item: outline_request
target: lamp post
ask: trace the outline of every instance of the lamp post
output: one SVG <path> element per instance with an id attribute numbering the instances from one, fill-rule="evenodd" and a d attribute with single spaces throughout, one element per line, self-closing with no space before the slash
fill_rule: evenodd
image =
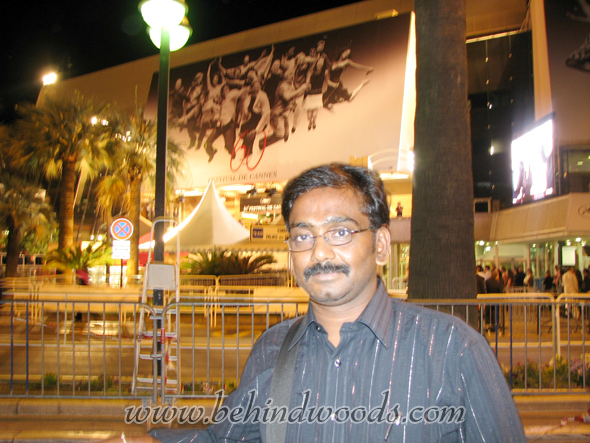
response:
<path id="1" fill-rule="evenodd" d="M 146 0 L 140 3 L 139 8 L 145 21 L 149 26 L 148 30 L 152 41 L 160 50 L 158 93 L 157 118 L 156 164 L 155 217 L 161 217 L 165 215 L 166 191 L 168 112 L 169 83 L 170 65 L 170 52 L 180 49 L 187 41 L 192 31 L 185 16 L 188 9 L 183 0 Z M 164 223 L 158 223 L 155 232 L 154 261 L 164 261 Z M 163 305 L 163 290 L 154 290 L 153 299 L 154 305 L 159 306 Z"/>

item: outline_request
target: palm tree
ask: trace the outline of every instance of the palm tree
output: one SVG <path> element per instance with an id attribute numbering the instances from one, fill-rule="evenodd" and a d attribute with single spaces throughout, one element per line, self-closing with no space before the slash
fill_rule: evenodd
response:
<path id="1" fill-rule="evenodd" d="M 17 161 L 20 151 L 20 144 L 15 132 L 6 126 L 0 126 L 0 229 L 7 231 L 6 256 L 6 277 L 13 277 L 17 276 L 18 261 L 25 237 L 32 237 L 39 241 L 45 234 L 49 234 L 53 229 L 54 214 L 51 206 L 45 202 L 44 195 L 38 184 L 25 176 L 24 172 L 19 170 Z"/>
<path id="2" fill-rule="evenodd" d="M 276 263 L 274 256 L 269 254 L 267 255 L 252 256 L 240 255 L 238 252 L 225 250 L 214 250 L 206 252 L 200 251 L 196 259 L 189 259 L 182 264 L 182 268 L 187 270 L 190 274 L 203 275 L 213 275 L 217 276 L 224 275 L 234 275 L 259 274 L 264 272 L 263 267 L 269 264 Z"/>
<path id="3" fill-rule="evenodd" d="M 120 117 L 117 125 L 120 135 L 120 142 L 114 155 L 112 167 L 108 169 L 97 185 L 97 203 L 101 216 L 109 225 L 114 214 L 126 215 L 136 227 L 130 240 L 130 258 L 127 262 L 127 275 L 134 275 L 138 273 L 138 252 L 142 189 L 146 187 L 154 187 L 156 159 L 156 138 L 157 134 L 155 121 L 145 119 L 143 108 L 137 107 L 135 113 L 129 116 Z M 173 191 L 176 173 L 181 170 L 182 160 L 182 151 L 170 140 L 167 147 L 167 176 L 168 190 Z"/>
<path id="4" fill-rule="evenodd" d="M 73 270 L 79 270 L 83 271 L 87 274 L 89 268 L 100 265 L 113 263 L 112 262 L 110 245 L 103 243 L 97 247 L 94 245 L 89 245 L 85 248 L 70 247 L 65 249 L 57 249 L 50 252 L 46 258 L 46 266 L 50 267 L 54 267 L 60 271 L 65 272 Z"/>
<path id="5" fill-rule="evenodd" d="M 411 247 L 408 298 L 476 298 L 474 243 L 473 186 L 467 82 L 465 0 L 415 0 L 417 59 L 416 83 L 417 101 L 415 124 L 415 165 L 413 179 L 413 204 L 411 230 Z"/>
<path id="6" fill-rule="evenodd" d="M 31 184 L 20 176 L 3 171 L 0 175 L 0 226 L 8 231 L 6 251 L 6 277 L 13 277 L 17 276 L 18 261 L 21 250 L 21 242 L 26 234 L 33 233 L 38 239 L 52 229 L 53 211 L 51 205 L 45 202 L 44 195 L 36 184 Z"/>
<path id="7" fill-rule="evenodd" d="M 72 246 L 74 242 L 74 200 L 77 174 L 84 169 L 91 177 L 107 165 L 111 155 L 110 149 L 115 142 L 113 130 L 108 124 L 109 106 L 97 104 L 94 100 L 85 98 L 77 91 L 70 96 L 47 98 L 45 102 L 36 107 L 32 105 L 26 105 L 19 107 L 22 119 L 17 122 L 17 128 L 26 138 L 22 159 L 30 170 L 41 173 L 49 179 L 59 179 L 59 237 L 58 244 L 60 249 Z"/>

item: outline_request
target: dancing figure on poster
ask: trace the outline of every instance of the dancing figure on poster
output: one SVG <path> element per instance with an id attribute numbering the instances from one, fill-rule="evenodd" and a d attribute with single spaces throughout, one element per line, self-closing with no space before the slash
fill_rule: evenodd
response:
<path id="1" fill-rule="evenodd" d="M 219 118 L 216 126 L 207 139 L 205 143 L 206 149 L 210 154 L 209 162 L 211 162 L 217 150 L 213 145 L 218 138 L 223 135 L 226 150 L 231 155 L 235 144 L 237 124 L 236 121 L 238 101 L 248 92 L 241 89 L 231 89 L 228 84 L 224 84 L 221 90 L 220 101 L 221 99 L 220 107 Z"/>
<path id="2" fill-rule="evenodd" d="M 308 78 L 307 82 L 310 86 L 309 90 L 306 94 L 304 105 L 307 114 L 308 122 L 308 130 L 315 129 L 317 125 L 317 118 L 319 111 L 323 106 L 323 94 L 327 87 L 329 71 L 327 66 L 325 53 L 322 53 L 312 68 L 308 73 Z"/>
<path id="3" fill-rule="evenodd" d="M 187 101 L 184 106 L 184 115 L 178 119 L 178 124 L 180 129 L 186 128 L 189 136 L 189 144 L 187 149 L 194 147 L 200 130 L 201 108 L 204 103 L 202 93 L 204 89 L 202 72 L 197 72 L 187 93 Z"/>
<path id="4" fill-rule="evenodd" d="M 289 135 L 289 116 L 296 106 L 296 99 L 302 96 L 309 87 L 309 83 L 305 82 L 298 88 L 295 86 L 292 71 L 287 71 L 284 75 L 284 79 L 279 86 L 276 93 L 276 100 L 271 113 L 270 120 L 271 118 L 272 135 L 268 136 L 267 142 L 267 146 L 280 140 L 288 141 Z"/>
<path id="5" fill-rule="evenodd" d="M 267 95 L 262 89 L 261 80 L 254 80 L 252 84 L 248 95 L 243 102 L 242 121 L 240 129 L 241 139 L 245 148 L 245 157 L 251 156 L 255 138 L 263 132 L 269 122 L 270 116 L 270 106 Z M 235 156 L 237 144 L 231 157 Z"/>
<path id="6" fill-rule="evenodd" d="M 332 109 L 333 105 L 345 101 L 352 101 L 360 91 L 370 80 L 366 78 L 351 94 L 343 85 L 341 79 L 343 72 L 349 67 L 366 71 L 366 75 L 371 74 L 374 68 L 357 63 L 350 59 L 351 49 L 347 48 L 341 51 L 337 59 L 330 68 L 328 87 L 324 95 L 324 106 L 328 109 Z"/>

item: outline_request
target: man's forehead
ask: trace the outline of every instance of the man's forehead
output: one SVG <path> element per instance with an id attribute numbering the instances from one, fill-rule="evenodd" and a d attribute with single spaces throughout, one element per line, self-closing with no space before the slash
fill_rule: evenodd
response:
<path id="1" fill-rule="evenodd" d="M 347 188 L 326 188 L 317 188 L 301 195 L 294 202 L 289 222 L 291 227 L 297 226 L 316 226 L 335 223 L 341 223 L 345 221 L 349 221 L 359 224 L 369 219 L 363 212 L 363 199 L 353 189 Z"/>

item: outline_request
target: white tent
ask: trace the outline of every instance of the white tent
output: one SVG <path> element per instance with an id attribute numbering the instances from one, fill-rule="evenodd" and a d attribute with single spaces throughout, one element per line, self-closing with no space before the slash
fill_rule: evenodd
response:
<path id="1" fill-rule="evenodd" d="M 234 219 L 221 200 L 213 182 L 209 181 L 207 188 L 199 204 L 185 220 L 176 228 L 170 230 L 164 235 L 165 247 L 166 251 L 174 252 L 176 248 L 176 234 L 180 230 L 180 249 L 184 252 L 194 252 L 219 246 L 230 245 L 246 241 L 250 235 L 250 231 Z M 150 245 L 149 240 L 140 244 L 139 249 L 148 249 Z"/>

